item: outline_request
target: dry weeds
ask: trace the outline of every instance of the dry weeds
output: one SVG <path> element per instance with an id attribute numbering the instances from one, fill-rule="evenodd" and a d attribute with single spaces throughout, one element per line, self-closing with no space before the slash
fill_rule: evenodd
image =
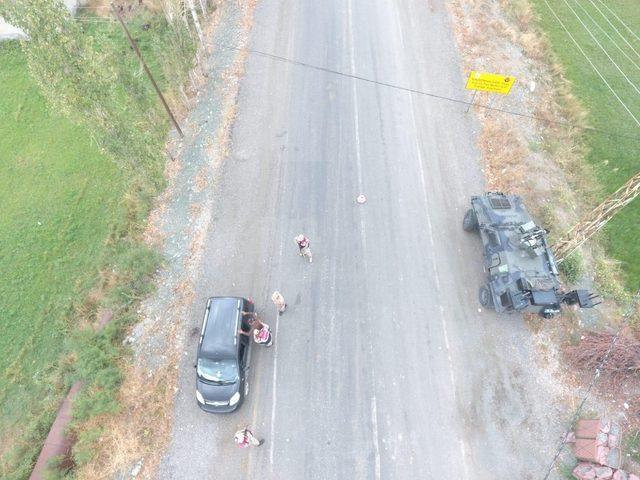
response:
<path id="1" fill-rule="evenodd" d="M 171 410 L 165 406 L 172 404 L 175 370 L 167 365 L 149 376 L 132 366 L 123 366 L 125 380 L 120 391 L 119 399 L 122 409 L 119 415 L 105 415 L 93 418 L 82 427 L 87 429 L 96 428 L 103 429 L 104 433 L 98 441 L 98 453 L 95 459 L 80 469 L 76 477 L 96 480 L 109 479 L 119 472 L 127 474 L 132 465 L 132 459 L 144 459 L 144 468 L 140 478 L 151 478 L 151 474 L 157 467 L 160 459 L 157 454 L 164 446 L 164 440 L 170 434 Z"/>
<path id="2" fill-rule="evenodd" d="M 620 335 L 617 341 L 616 348 L 611 350 L 605 363 L 600 366 L 612 344 L 614 334 L 606 332 L 584 332 L 578 345 L 567 347 L 567 357 L 576 369 L 583 369 L 594 371 L 599 368 L 604 381 L 610 382 L 610 386 L 615 389 L 619 388 L 620 384 L 625 381 L 628 376 L 640 373 L 640 341 L 626 329 Z"/>

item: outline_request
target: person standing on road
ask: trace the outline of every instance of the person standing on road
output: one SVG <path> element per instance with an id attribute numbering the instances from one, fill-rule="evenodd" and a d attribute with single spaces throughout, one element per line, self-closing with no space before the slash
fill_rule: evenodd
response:
<path id="1" fill-rule="evenodd" d="M 235 433 L 234 440 L 236 444 L 239 448 L 245 448 L 249 446 L 259 446 L 263 444 L 265 440 L 258 440 L 249 428 L 249 426 L 247 426 L 240 430 Z"/>
<path id="2" fill-rule="evenodd" d="M 281 315 L 286 310 L 287 306 L 287 305 L 284 298 L 280 292 L 278 291 L 274 291 L 271 298 L 276 307 L 278 311 L 278 314 Z"/>
<path id="3" fill-rule="evenodd" d="M 310 241 L 304 234 L 300 234 L 295 237 L 295 240 L 299 248 L 299 255 L 302 256 L 308 257 L 310 263 L 312 263 L 312 254 L 310 248 Z"/>

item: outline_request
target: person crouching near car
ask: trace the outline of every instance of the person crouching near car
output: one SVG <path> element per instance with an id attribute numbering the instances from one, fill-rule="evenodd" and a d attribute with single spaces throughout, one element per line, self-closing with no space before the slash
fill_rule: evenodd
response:
<path id="1" fill-rule="evenodd" d="M 260 321 L 254 312 L 241 312 L 248 317 L 248 322 L 253 332 L 253 338 L 255 343 L 269 347 L 272 345 L 273 340 L 271 331 L 269 325 L 266 324 Z M 251 336 L 250 332 L 240 329 L 239 333 L 246 336 Z"/>
<path id="2" fill-rule="evenodd" d="M 271 331 L 269 325 L 261 323 L 261 328 L 254 328 L 253 333 L 253 337 L 255 342 L 260 345 L 264 345 L 266 347 L 271 347 L 273 340 Z"/>

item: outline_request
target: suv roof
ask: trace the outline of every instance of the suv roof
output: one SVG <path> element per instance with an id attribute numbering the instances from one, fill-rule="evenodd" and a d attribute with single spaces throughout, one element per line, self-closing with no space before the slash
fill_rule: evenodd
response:
<path id="1" fill-rule="evenodd" d="M 239 297 L 213 297 L 209 298 L 203 322 L 207 322 L 203 329 L 200 345 L 200 350 L 201 356 L 212 358 L 235 358 L 237 354 L 238 330 L 240 326 L 240 317 L 244 299 Z"/>

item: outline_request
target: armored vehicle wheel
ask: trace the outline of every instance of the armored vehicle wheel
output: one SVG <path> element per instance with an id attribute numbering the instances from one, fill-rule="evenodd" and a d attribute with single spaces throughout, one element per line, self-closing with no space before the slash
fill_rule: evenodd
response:
<path id="1" fill-rule="evenodd" d="M 479 300 L 481 305 L 485 307 L 489 307 L 493 306 L 492 298 L 491 293 L 488 287 L 486 286 L 482 286 L 479 291 Z"/>
<path id="2" fill-rule="evenodd" d="M 555 312 L 554 311 L 550 311 L 546 309 L 542 309 L 540 312 L 540 315 L 545 319 L 551 319 L 555 316 Z"/>
<path id="3" fill-rule="evenodd" d="M 463 229 L 468 232 L 478 231 L 478 221 L 476 213 L 473 209 L 468 209 L 464 216 L 463 223 Z"/>

